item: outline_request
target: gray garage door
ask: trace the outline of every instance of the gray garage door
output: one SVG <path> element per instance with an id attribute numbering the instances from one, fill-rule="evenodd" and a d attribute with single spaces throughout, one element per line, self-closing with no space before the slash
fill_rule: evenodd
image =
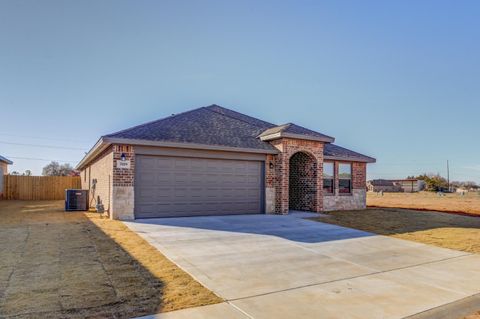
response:
<path id="1" fill-rule="evenodd" d="M 137 155 L 136 160 L 135 189 L 135 218 L 170 217 L 204 215 L 217 215 L 259 213 L 263 212 L 263 191 L 263 164 L 259 161 L 252 161 L 156 156 Z"/>

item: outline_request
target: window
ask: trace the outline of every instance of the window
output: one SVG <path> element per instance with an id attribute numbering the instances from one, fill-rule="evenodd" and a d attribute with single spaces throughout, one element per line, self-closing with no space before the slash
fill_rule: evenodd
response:
<path id="1" fill-rule="evenodd" d="M 323 166 L 323 190 L 325 194 L 333 194 L 334 192 L 334 163 L 332 162 L 325 162 Z"/>
<path id="2" fill-rule="evenodd" d="M 349 194 L 351 193 L 352 183 L 352 165 L 349 163 L 340 163 L 339 166 L 339 193 L 342 194 Z"/>
<path id="3" fill-rule="evenodd" d="M 84 171 L 84 182 L 86 182 L 86 168 Z"/>

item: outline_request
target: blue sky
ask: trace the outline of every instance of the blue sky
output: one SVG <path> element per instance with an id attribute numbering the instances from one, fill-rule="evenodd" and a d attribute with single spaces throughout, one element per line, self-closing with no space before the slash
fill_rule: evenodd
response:
<path id="1" fill-rule="evenodd" d="M 480 85 L 480 1 L 150 1 L 39 1 L 1 0 L 0 9 L 0 154 L 11 157 L 15 163 L 13 169 L 21 172 L 29 168 L 37 175 L 50 159 L 76 163 L 101 135 L 186 110 L 215 103 L 275 123 L 293 122 L 335 137 L 338 144 L 377 158 L 379 163 L 369 166 L 369 178 L 398 178 L 425 172 L 446 174 L 446 159 L 450 160 L 452 179 L 480 181 L 479 117 Z"/>

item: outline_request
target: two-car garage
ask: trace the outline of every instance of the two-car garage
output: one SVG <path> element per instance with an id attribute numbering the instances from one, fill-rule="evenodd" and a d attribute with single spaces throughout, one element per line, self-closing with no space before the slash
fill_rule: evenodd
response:
<path id="1" fill-rule="evenodd" d="M 137 154 L 135 162 L 135 218 L 173 217 L 207 215 L 248 214 L 264 213 L 264 161 L 246 158 L 237 159 L 225 158 L 213 158 L 193 156 L 173 156 L 143 155 Z"/>

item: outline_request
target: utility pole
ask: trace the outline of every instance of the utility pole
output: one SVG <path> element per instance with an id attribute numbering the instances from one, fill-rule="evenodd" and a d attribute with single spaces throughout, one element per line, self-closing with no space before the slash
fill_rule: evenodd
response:
<path id="1" fill-rule="evenodd" d="M 449 160 L 447 160 L 447 178 L 448 190 L 450 193 L 450 181 L 449 166 Z"/>

